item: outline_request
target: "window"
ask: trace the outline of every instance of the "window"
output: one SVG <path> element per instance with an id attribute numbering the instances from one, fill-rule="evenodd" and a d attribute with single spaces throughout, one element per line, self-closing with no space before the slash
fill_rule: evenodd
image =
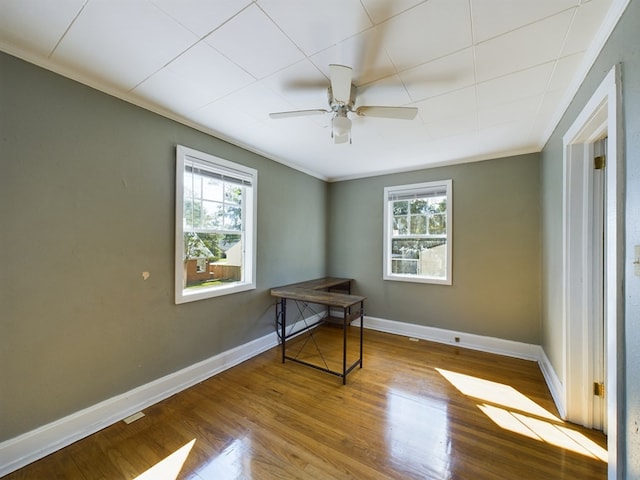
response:
<path id="1" fill-rule="evenodd" d="M 256 207 L 257 171 L 183 146 L 178 146 L 176 168 L 176 241 L 175 264 L 175 303 L 183 303 L 247 290 L 255 288 Z"/>
<path id="2" fill-rule="evenodd" d="M 452 218 L 452 180 L 444 180 L 435 182 L 389 187 L 384 188 L 384 265 L 383 276 L 385 280 L 392 280 L 451 285 L 452 246 L 451 242 Z"/>

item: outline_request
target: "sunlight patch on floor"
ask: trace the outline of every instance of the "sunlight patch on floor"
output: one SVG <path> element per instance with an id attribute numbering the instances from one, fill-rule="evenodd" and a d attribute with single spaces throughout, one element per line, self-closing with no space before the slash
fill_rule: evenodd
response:
<path id="1" fill-rule="evenodd" d="M 203 478 L 229 479 L 234 478 L 252 478 L 252 471 L 251 464 L 254 453 L 251 446 L 251 439 L 248 435 L 242 438 L 235 439 L 219 454 L 205 465 L 199 468 L 196 473 Z"/>
<path id="2" fill-rule="evenodd" d="M 457 389 L 464 394 L 482 401 L 477 407 L 497 425 L 506 430 L 599 460 L 608 463 L 608 451 L 581 433 L 566 426 L 563 421 L 512 387 L 507 385 L 438 368 L 437 371 Z"/>
<path id="3" fill-rule="evenodd" d="M 135 480 L 175 480 L 178 476 L 192 448 L 195 443 L 196 439 L 194 439 L 153 466 L 146 471 L 135 478 Z"/>
<path id="4" fill-rule="evenodd" d="M 562 421 L 557 417 L 509 385 L 494 382 L 471 376 L 437 368 L 436 370 L 443 376 L 462 393 L 468 396 L 481 399 L 487 402 L 499 405 L 557 422 Z"/>

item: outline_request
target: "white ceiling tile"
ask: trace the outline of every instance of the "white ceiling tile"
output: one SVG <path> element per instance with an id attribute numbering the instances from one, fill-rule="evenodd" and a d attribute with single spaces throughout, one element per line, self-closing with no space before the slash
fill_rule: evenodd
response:
<path id="1" fill-rule="evenodd" d="M 431 138 L 438 139 L 476 132 L 478 127 L 476 115 L 466 115 L 451 117 L 426 124 L 429 134 Z"/>
<path id="2" fill-rule="evenodd" d="M 546 92 L 540 106 L 539 115 L 547 119 L 547 120 L 551 118 L 553 114 L 555 114 L 561 104 L 564 94 L 564 90 L 556 90 L 552 91 Z"/>
<path id="3" fill-rule="evenodd" d="M 478 141 L 478 136 L 477 132 L 472 130 L 458 135 L 448 136 L 433 139 L 421 146 L 423 151 L 428 153 L 428 159 L 425 159 L 427 167 L 433 164 L 455 162 L 459 159 L 464 159 L 478 155 L 477 145 Z"/>
<path id="4" fill-rule="evenodd" d="M 538 114 L 532 127 L 543 144 L 546 139 L 542 139 L 544 135 L 550 127 L 556 127 L 552 125 L 552 121 L 557 119 L 562 112 L 558 111 L 562 108 L 565 94 L 564 90 L 555 90 L 553 91 L 546 92 L 541 103 Z"/>
<path id="5" fill-rule="evenodd" d="M 123 0 L 114 0 L 107 2 L 89 2 L 52 55 L 53 59 L 90 77 L 99 78 L 121 89 L 129 90 L 188 48 L 195 41 L 195 35 L 169 17 L 152 4 L 146 1 L 131 2 Z"/>
<path id="6" fill-rule="evenodd" d="M 257 124 L 257 120 L 242 110 L 237 108 L 235 103 L 227 98 L 223 98 L 191 113 L 190 118 L 208 128 L 225 135 L 235 136 Z"/>
<path id="7" fill-rule="evenodd" d="M 538 21 L 566 10 L 575 7 L 579 4 L 579 0 L 541 0 L 529 1 L 507 0 L 472 0 L 472 8 L 474 41 L 478 43 Z"/>
<path id="8" fill-rule="evenodd" d="M 204 42 L 200 42 L 181 55 L 168 65 L 140 84 L 133 92 L 157 104 L 170 107 L 181 114 L 187 113 L 254 82 L 254 78 Z"/>
<path id="9" fill-rule="evenodd" d="M 528 150 L 533 151 L 541 148 L 537 144 L 538 138 L 532 132 L 532 127 L 534 123 L 534 118 L 527 118 L 520 121 L 504 123 L 479 131 L 478 142 L 477 146 L 479 151 L 491 152 L 497 144 L 503 152 L 507 153 L 511 151 Z"/>
<path id="10" fill-rule="evenodd" d="M 372 106 L 404 106 L 410 103 L 410 98 L 400 79 L 397 75 L 392 75 L 381 80 L 357 89 L 356 105 L 359 106 L 367 105 Z"/>
<path id="11" fill-rule="evenodd" d="M 412 100 L 417 101 L 459 89 L 473 84 L 475 80 L 472 48 L 461 51 L 405 71 L 399 74 Z"/>
<path id="12" fill-rule="evenodd" d="M 584 54 L 582 53 L 578 53 L 559 59 L 557 62 L 552 75 L 548 88 L 550 90 L 564 89 L 570 84 L 583 60 Z"/>
<path id="13" fill-rule="evenodd" d="M 250 4 L 252 0 L 217 0 L 213 2 L 209 0 L 152 0 L 156 5 L 183 25 L 196 34 L 201 38 L 209 33 Z"/>
<path id="14" fill-rule="evenodd" d="M 490 127 L 504 123 L 516 122 L 535 117 L 539 109 L 544 95 L 538 95 L 513 102 L 501 104 L 483 108 L 478 111 L 478 124 L 481 129 Z"/>
<path id="15" fill-rule="evenodd" d="M 238 109 L 243 111 L 257 120 L 271 123 L 277 121 L 269 118 L 269 113 L 282 111 L 288 108 L 289 104 L 283 98 L 261 83 L 255 83 L 227 96 L 226 100 L 231 101 Z"/>
<path id="16" fill-rule="evenodd" d="M 540 149 L 544 146 L 547 140 L 546 133 L 548 129 L 548 119 L 541 119 L 539 116 L 534 122 L 531 128 L 530 133 L 533 142 L 541 146 Z"/>
<path id="17" fill-rule="evenodd" d="M 329 78 L 329 64 L 336 64 L 346 65 L 352 67 L 352 83 L 358 86 L 376 81 L 396 73 L 394 65 L 382 45 L 382 34 L 379 28 L 372 28 L 335 45 L 310 57 L 314 64 Z"/>
<path id="18" fill-rule="evenodd" d="M 407 120 L 376 118 L 371 117 L 365 118 L 354 118 L 352 130 L 352 141 L 361 151 L 369 150 L 369 158 L 378 157 L 382 156 L 388 159 L 397 159 L 399 154 L 399 149 L 406 147 L 407 144 L 411 145 L 418 138 L 428 138 L 428 133 L 426 127 L 417 120 Z M 390 153 L 385 155 L 385 151 Z"/>
<path id="19" fill-rule="evenodd" d="M 250 6 L 210 35 L 206 37 L 205 41 L 257 78 L 263 78 L 302 59 L 303 54 L 255 4 Z"/>
<path id="20" fill-rule="evenodd" d="M 364 5 L 369 16 L 374 23 L 378 24 L 425 1 L 423 0 L 396 0 L 392 1 L 386 0 L 362 0 L 363 5 Z"/>
<path id="21" fill-rule="evenodd" d="M 309 56 L 331 46 L 372 26 L 368 16 L 359 0 L 324 0 L 320 2 L 316 0 L 259 0 L 258 4 L 281 29 Z"/>
<path id="22" fill-rule="evenodd" d="M 577 11 L 563 49 L 562 54 L 564 56 L 583 51 L 589 47 L 592 39 L 605 18 L 607 11 L 611 5 L 611 0 L 592 0 L 587 3 L 581 4 Z"/>
<path id="23" fill-rule="evenodd" d="M 47 0 L 2 0 L 0 4 L 0 43 L 17 46 L 22 50 L 30 51 L 40 56 L 48 56 L 87 0 L 61 0 L 54 2 Z"/>
<path id="24" fill-rule="evenodd" d="M 424 123 L 433 123 L 442 120 L 454 117 L 460 117 L 464 116 L 474 118 L 477 116 L 476 109 L 476 88 L 472 86 L 456 91 L 452 92 L 415 103 L 419 110 L 419 114 Z"/>
<path id="25" fill-rule="evenodd" d="M 291 66 L 277 72 L 262 80 L 261 83 L 269 88 L 283 98 L 296 109 L 305 109 L 328 108 L 328 97 L 327 90 L 329 86 L 329 80 L 309 60 L 305 59 Z"/>
<path id="26" fill-rule="evenodd" d="M 530 97 L 544 93 L 549 82 L 555 62 L 549 62 L 549 63 L 526 70 L 481 83 L 477 85 L 478 105 L 481 109 Z"/>
<path id="27" fill-rule="evenodd" d="M 198 86 L 191 85 L 190 79 L 183 76 L 179 73 L 172 70 L 165 69 L 149 78 L 136 87 L 133 91 L 134 94 L 145 100 L 149 103 L 180 114 L 185 115 L 203 105 L 202 100 L 202 91 Z"/>
<path id="28" fill-rule="evenodd" d="M 480 44 L 476 46 L 476 70 L 478 81 L 482 81 L 535 66 L 556 59 L 560 54 L 565 37 L 573 15 L 572 11 L 567 11 Z"/>
<path id="29" fill-rule="evenodd" d="M 391 19 L 384 24 L 385 47 L 397 69 L 402 71 L 471 46 L 471 28 L 469 6 L 468 0 L 430 0 Z"/>

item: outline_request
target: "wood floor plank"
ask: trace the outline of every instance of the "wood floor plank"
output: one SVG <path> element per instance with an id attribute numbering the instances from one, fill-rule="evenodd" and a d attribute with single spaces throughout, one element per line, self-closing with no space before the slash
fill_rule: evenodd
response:
<path id="1" fill-rule="evenodd" d="M 537 363 L 382 333 L 365 331 L 364 368 L 351 371 L 344 386 L 340 378 L 293 362 L 282 363 L 279 347 L 270 350 L 145 410 L 145 417 L 128 425 L 120 422 L 7 476 L 5 480 L 50 478 L 73 479 L 133 479 L 187 445 L 192 445 L 177 478 L 186 479 L 473 479 L 576 479 L 593 480 L 606 478 L 606 437 L 601 433 L 561 421 Z M 334 363 L 341 355 L 341 329 L 332 327 L 316 332 L 327 359 Z M 349 341 L 354 345 L 358 329 L 349 328 Z M 311 349 L 304 354 L 313 360 Z"/>

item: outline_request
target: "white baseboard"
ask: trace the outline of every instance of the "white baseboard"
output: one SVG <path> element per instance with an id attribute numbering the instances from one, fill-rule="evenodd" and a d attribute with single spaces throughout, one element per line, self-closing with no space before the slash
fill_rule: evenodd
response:
<path id="1" fill-rule="evenodd" d="M 274 332 L 265 336 L 232 349 L 114 397 L 9 440 L 0 443 L 0 477 L 1 477 L 75 442 L 177 393 L 238 364 L 271 348 L 278 345 L 278 335 Z"/>
<path id="2" fill-rule="evenodd" d="M 279 344 L 278 334 L 274 332 L 131 390 L 9 440 L 0 443 L 0 477 L 6 475 L 123 419 L 263 352 Z M 364 327 L 380 331 L 504 355 L 538 362 L 557 406 L 561 411 L 561 385 L 548 359 L 540 346 L 442 329 L 370 317 L 364 317 Z M 288 335 L 297 333 L 306 325 L 301 320 L 287 330 Z M 306 319 L 308 325 L 317 321 L 323 314 L 318 314 Z M 354 320 L 353 324 L 358 325 L 360 320 Z"/>
<path id="3" fill-rule="evenodd" d="M 541 358 L 538 362 L 557 409 L 561 418 L 566 420 L 566 405 L 563 386 L 544 350 L 540 347 L 540 354 Z"/>
<path id="4" fill-rule="evenodd" d="M 365 328 L 441 343 L 454 345 L 465 348 L 534 361 L 539 361 L 542 348 L 536 345 L 467 333 L 388 320 L 366 316 L 363 323 Z M 352 324 L 359 325 L 359 321 L 355 320 Z"/>
<path id="5" fill-rule="evenodd" d="M 400 322 L 365 316 L 364 321 L 364 327 L 371 329 L 440 343 L 449 344 L 485 352 L 513 357 L 537 362 L 557 408 L 561 418 L 566 418 L 566 411 L 562 385 L 552 365 L 542 347 L 537 345 L 466 333 Z M 352 324 L 359 325 L 359 320 L 355 320 Z"/>
<path id="6" fill-rule="evenodd" d="M 77 412 L 14 438 L 0 443 L 0 477 L 5 475 L 56 451 L 163 400 L 263 352 L 279 344 L 279 331 L 267 335 L 222 353 L 198 363 Z M 305 328 L 321 319 L 326 313 L 321 312 L 298 321 L 287 328 L 287 335 L 294 336 Z"/>

